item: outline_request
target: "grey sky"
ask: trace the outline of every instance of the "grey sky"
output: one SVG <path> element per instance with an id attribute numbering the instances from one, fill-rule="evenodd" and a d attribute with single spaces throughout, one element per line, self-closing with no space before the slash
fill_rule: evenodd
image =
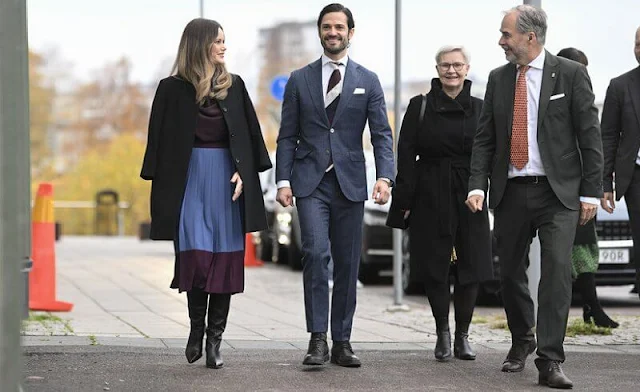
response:
<path id="1" fill-rule="evenodd" d="M 161 65 L 174 56 L 184 24 L 199 14 L 199 0 L 28 0 L 30 46 L 37 51 L 46 51 L 55 48 L 61 57 L 73 64 L 73 73 L 84 79 L 96 68 L 123 55 L 133 60 L 133 78 L 146 83 L 155 83 L 159 74 L 168 72 L 160 69 Z M 403 80 L 429 79 L 435 75 L 433 55 L 440 46 L 453 43 L 466 45 L 471 54 L 472 73 L 485 80 L 489 71 L 505 62 L 503 53 L 497 44 L 502 11 L 520 3 L 506 0 L 460 0 L 456 1 L 404 0 L 403 5 Z M 636 0 L 541 0 L 549 16 L 549 30 L 547 36 L 547 48 L 553 53 L 566 46 L 575 46 L 587 54 L 597 100 L 602 100 L 610 79 L 638 65 L 633 55 L 634 30 L 640 25 L 640 3 Z M 256 59 L 257 29 L 285 21 L 300 21 L 315 20 L 320 9 L 330 1 L 304 0 L 239 0 L 225 1 L 205 0 L 205 17 L 219 21 L 225 29 L 228 48 L 227 60 L 230 71 L 240 74 L 252 84 L 257 74 Z M 394 0 L 351 0 L 342 2 L 353 11 L 356 24 L 356 32 L 353 42 L 354 60 L 378 73 L 384 86 L 393 84 L 394 20 Z"/>

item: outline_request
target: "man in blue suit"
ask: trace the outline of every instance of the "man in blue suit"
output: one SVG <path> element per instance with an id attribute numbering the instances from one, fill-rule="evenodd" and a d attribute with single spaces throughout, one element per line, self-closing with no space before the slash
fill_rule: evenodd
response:
<path id="1" fill-rule="evenodd" d="M 350 10 L 339 4 L 330 4 L 321 11 L 317 22 L 320 40 L 325 52 L 320 59 L 292 73 L 286 86 L 276 156 L 277 201 L 285 207 L 292 205 L 295 195 L 301 228 L 303 276 L 307 329 L 311 334 L 308 351 L 303 361 L 304 365 L 321 365 L 330 359 L 327 338 L 329 305 L 328 264 L 332 256 L 334 263 L 334 283 L 331 307 L 331 362 L 346 367 L 359 367 L 361 363 L 349 343 L 356 303 L 356 287 L 361 250 L 364 201 L 368 198 L 363 143 L 363 131 L 368 121 L 375 158 L 377 178 L 372 197 L 379 204 L 385 204 L 389 198 L 389 190 L 394 174 L 391 130 L 388 122 L 383 91 L 376 75 L 347 57 L 347 49 L 354 32 L 354 21 Z"/>

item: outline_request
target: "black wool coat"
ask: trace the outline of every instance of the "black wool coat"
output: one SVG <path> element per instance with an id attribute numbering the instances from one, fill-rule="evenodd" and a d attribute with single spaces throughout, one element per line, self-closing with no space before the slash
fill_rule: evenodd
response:
<path id="1" fill-rule="evenodd" d="M 176 234 L 180 210 L 185 188 L 189 163 L 194 142 L 198 108 L 195 96 L 195 89 L 192 84 L 176 76 L 171 76 L 160 81 L 153 103 L 150 118 L 147 145 L 140 176 L 144 179 L 152 181 L 151 200 L 151 240 L 173 240 Z M 256 113 L 243 81 L 238 75 L 232 75 L 232 85 L 226 98 L 218 102 L 229 131 L 230 151 L 243 183 L 243 210 L 245 232 L 261 231 L 267 227 L 263 196 L 257 172 L 264 171 L 272 167 L 265 145 Z"/>
<path id="2" fill-rule="evenodd" d="M 439 79 L 433 79 L 431 91 L 428 93 L 423 121 L 418 121 L 423 95 L 411 98 L 403 121 L 398 144 L 398 170 L 389 214 L 402 215 L 404 210 L 410 210 L 409 223 L 411 262 L 411 273 L 422 282 L 434 281 L 445 282 L 448 276 L 453 245 L 456 249 L 458 281 L 462 284 L 493 279 L 490 232 L 486 205 L 482 212 L 471 213 L 465 204 L 469 174 L 469 164 L 474 137 L 483 101 L 470 95 L 471 82 L 467 80 L 461 93 L 454 100 L 444 93 Z"/>

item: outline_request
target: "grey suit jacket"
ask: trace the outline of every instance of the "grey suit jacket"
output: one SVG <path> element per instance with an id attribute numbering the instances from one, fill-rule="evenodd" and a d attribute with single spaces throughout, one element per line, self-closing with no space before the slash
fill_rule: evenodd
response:
<path id="1" fill-rule="evenodd" d="M 383 177 L 394 180 L 394 172 L 392 132 L 388 121 L 383 91 L 376 74 L 357 64 L 350 57 L 346 67 L 342 91 L 334 119 L 331 125 L 325 112 L 322 82 L 322 65 L 320 59 L 292 73 L 286 85 L 282 109 L 281 124 L 277 141 L 276 164 L 276 181 L 289 180 L 295 197 L 308 197 L 319 184 L 332 159 L 336 175 L 342 191 L 346 198 L 352 201 L 363 201 L 368 198 L 366 180 L 365 159 L 363 149 L 363 133 L 367 120 L 374 150 L 377 178 Z"/>
<path id="2" fill-rule="evenodd" d="M 615 176 L 616 197 L 618 201 L 626 192 L 633 174 L 640 146 L 640 66 L 612 80 L 607 91 L 602 116 L 602 134 L 604 153 L 604 191 L 613 192 L 614 172 Z"/>
<path id="3" fill-rule="evenodd" d="M 603 193 L 602 188 L 603 159 L 602 144 L 597 109 L 594 104 L 594 96 L 586 68 L 579 63 L 555 56 L 546 51 L 538 113 L 538 146 L 546 175 L 553 191 L 566 208 L 576 210 L 580 207 L 579 196 L 601 198 Z M 500 204 L 507 184 L 516 76 L 516 65 L 507 64 L 490 72 L 482 111 L 472 153 L 469 190 L 480 189 L 487 191 L 489 178 L 491 183 L 489 195 L 489 208 L 495 208 Z M 565 94 L 561 98 L 550 100 L 551 95 Z"/>

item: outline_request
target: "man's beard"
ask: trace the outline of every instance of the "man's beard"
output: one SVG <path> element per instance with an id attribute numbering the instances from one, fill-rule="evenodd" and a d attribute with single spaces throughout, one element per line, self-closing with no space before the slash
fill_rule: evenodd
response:
<path id="1" fill-rule="evenodd" d="M 513 64 L 518 65 L 518 60 L 526 57 L 526 51 L 522 50 L 521 49 L 516 47 L 512 47 L 511 49 L 510 47 L 510 53 L 505 53 L 506 60 Z"/>
<path id="2" fill-rule="evenodd" d="M 345 50 L 348 47 L 349 43 L 348 38 L 343 38 L 345 39 L 341 39 L 340 45 L 336 47 L 331 47 L 326 44 L 325 39 L 322 39 L 321 42 L 322 45 L 325 50 L 326 51 L 331 54 L 338 54 Z"/>
<path id="3" fill-rule="evenodd" d="M 517 66 L 517 58 L 513 52 L 510 53 L 505 55 L 507 61 L 513 64 L 516 64 Z"/>

